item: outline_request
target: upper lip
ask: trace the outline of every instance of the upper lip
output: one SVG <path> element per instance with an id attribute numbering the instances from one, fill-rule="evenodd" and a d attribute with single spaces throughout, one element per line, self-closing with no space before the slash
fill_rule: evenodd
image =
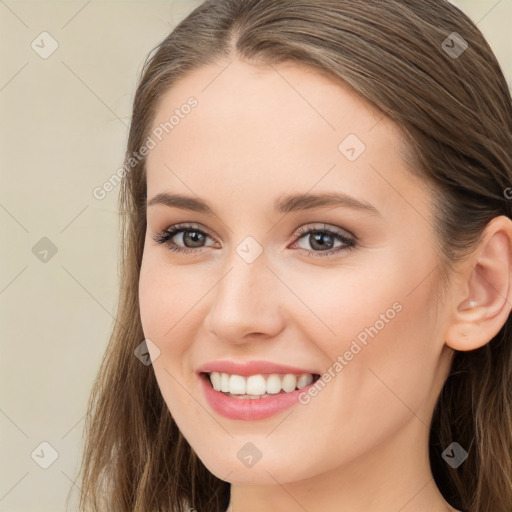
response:
<path id="1" fill-rule="evenodd" d="M 280 364 L 268 361 L 249 361 L 242 363 L 226 360 L 218 360 L 206 363 L 200 366 L 197 370 L 198 373 L 209 373 L 214 372 L 225 373 L 234 375 L 247 376 L 259 374 L 292 374 L 296 375 L 307 374 L 311 374 L 315 375 L 319 372 L 309 369 L 299 368 Z"/>

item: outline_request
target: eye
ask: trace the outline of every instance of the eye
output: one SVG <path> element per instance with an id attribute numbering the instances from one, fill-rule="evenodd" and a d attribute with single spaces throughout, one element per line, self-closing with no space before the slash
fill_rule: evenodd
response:
<path id="1" fill-rule="evenodd" d="M 307 242 L 313 250 L 302 247 L 299 248 L 306 251 L 308 256 L 321 257 L 330 255 L 355 248 L 356 244 L 356 239 L 343 233 L 328 228 L 324 225 L 306 228 L 300 228 L 291 247 L 296 245 L 303 240 Z M 178 224 L 168 228 L 154 237 L 154 241 L 160 244 L 165 244 L 169 250 L 182 253 L 201 253 L 205 248 L 204 243 L 206 239 L 211 238 L 206 232 L 192 225 Z"/>
<path id="2" fill-rule="evenodd" d="M 355 248 L 356 244 L 355 238 L 349 236 L 337 231 L 328 228 L 324 225 L 317 227 L 309 227 L 301 228 L 298 232 L 298 236 L 292 247 L 300 242 L 304 240 L 313 250 L 307 248 L 299 247 L 307 252 L 308 256 L 321 257 L 331 255 Z M 339 245 L 334 245 L 337 241 Z"/>
<path id="3" fill-rule="evenodd" d="M 154 237 L 154 241 L 160 244 L 166 244 L 169 250 L 185 253 L 200 252 L 204 247 L 200 245 L 208 238 L 212 238 L 207 233 L 191 225 L 182 225 L 178 224 L 168 228 Z M 180 240 L 180 243 L 185 246 L 179 245 L 172 239 Z"/>

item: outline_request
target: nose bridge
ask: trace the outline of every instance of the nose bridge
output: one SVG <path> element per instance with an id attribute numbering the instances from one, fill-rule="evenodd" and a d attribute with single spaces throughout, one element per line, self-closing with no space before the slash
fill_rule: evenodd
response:
<path id="1" fill-rule="evenodd" d="M 244 248 L 243 242 L 232 254 L 227 263 L 227 271 L 223 273 L 223 277 L 213 291 L 213 298 L 206 323 L 209 330 L 213 332 L 220 338 L 233 341 L 240 340 L 248 333 L 261 333 L 273 336 L 281 327 L 279 293 L 277 279 L 267 267 L 267 260 L 262 252 L 252 261 L 239 254 L 240 247 Z"/>
<path id="2" fill-rule="evenodd" d="M 232 247 L 229 255 L 226 259 L 225 265 L 230 271 L 219 285 L 219 293 L 225 294 L 227 298 L 231 297 L 238 300 L 241 305 L 245 301 L 254 301 L 258 302 L 261 298 L 260 294 L 265 294 L 269 278 L 272 275 L 267 266 L 269 262 L 268 252 L 261 243 L 252 236 L 246 236 Z"/>
<path id="3" fill-rule="evenodd" d="M 223 307 L 229 306 L 231 310 L 234 314 L 239 309 L 238 314 L 242 313 L 247 308 L 254 312 L 263 309 L 271 291 L 270 281 L 273 274 L 268 270 L 266 259 L 262 254 L 253 261 L 249 263 L 237 253 L 233 252 L 232 256 L 229 260 L 228 265 L 230 270 L 221 281 L 218 286 L 216 297 L 216 301 Z"/>

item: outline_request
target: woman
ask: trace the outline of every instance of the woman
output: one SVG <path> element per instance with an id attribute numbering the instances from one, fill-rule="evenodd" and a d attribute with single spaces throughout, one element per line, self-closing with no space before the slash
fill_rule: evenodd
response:
<path id="1" fill-rule="evenodd" d="M 118 319 L 91 397 L 84 457 L 81 509 L 119 511 L 371 511 L 442 511 L 503 512 L 512 510 L 511 334 L 512 208 L 506 192 L 512 184 L 512 101 L 503 73 L 480 31 L 462 12 L 446 1 L 386 0 L 216 0 L 206 1 L 175 28 L 146 63 L 135 96 L 121 197 L 123 259 Z"/>

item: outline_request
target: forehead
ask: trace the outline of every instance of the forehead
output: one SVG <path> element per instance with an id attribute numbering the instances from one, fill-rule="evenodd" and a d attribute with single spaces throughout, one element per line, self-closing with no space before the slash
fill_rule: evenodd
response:
<path id="1" fill-rule="evenodd" d="M 148 197 L 167 189 L 207 197 L 217 193 L 220 201 L 228 201 L 246 193 L 273 200 L 277 193 L 290 190 L 304 192 L 314 187 L 324 190 L 335 189 L 361 196 L 362 191 L 377 200 L 386 202 L 389 192 L 377 178 L 376 170 L 399 172 L 404 183 L 412 179 L 399 151 L 403 141 L 400 131 L 392 122 L 346 86 L 306 67 L 288 63 L 275 66 L 255 66 L 236 60 L 203 67 L 191 72 L 173 86 L 160 100 L 151 130 L 156 143 L 147 158 L 148 182 Z"/>

